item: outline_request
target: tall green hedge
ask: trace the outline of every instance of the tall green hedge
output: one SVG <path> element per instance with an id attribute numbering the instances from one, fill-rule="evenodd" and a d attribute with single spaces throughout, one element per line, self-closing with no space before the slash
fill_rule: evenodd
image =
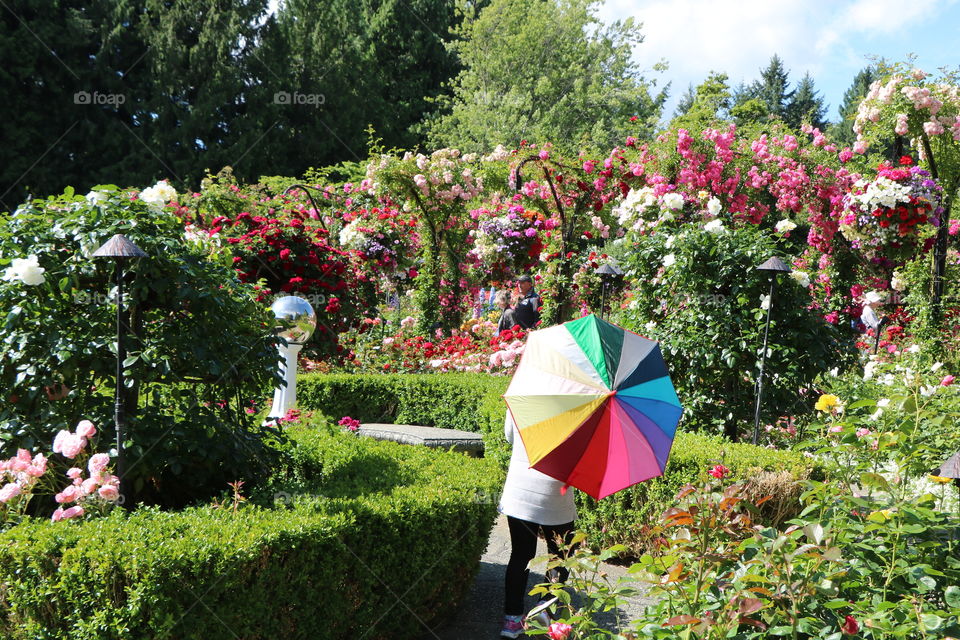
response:
<path id="1" fill-rule="evenodd" d="M 647 527 L 656 523 L 663 511 L 674 505 L 676 493 L 687 483 L 701 480 L 709 467 L 721 462 L 732 470 L 730 480 L 750 480 L 755 494 L 774 496 L 764 506 L 763 512 L 770 517 L 788 516 L 799 503 L 800 479 L 819 472 L 814 462 L 795 452 L 774 450 L 741 443 L 731 443 L 723 439 L 680 431 L 674 443 L 665 474 L 598 502 L 578 492 L 578 526 L 588 534 L 590 543 L 598 547 L 623 543 L 635 551 L 641 551 L 649 539 Z M 349 415 L 364 422 L 406 423 L 483 432 L 487 456 L 506 466 L 511 451 L 503 436 L 505 405 L 501 397 L 509 382 L 508 378 L 479 374 L 360 374 L 307 374 L 298 381 L 298 396 L 302 407 L 321 411 L 334 418 Z"/>
<path id="2" fill-rule="evenodd" d="M 502 398 L 510 378 L 479 374 L 445 373 L 441 374 L 309 374 L 299 377 L 297 392 L 300 408 L 317 410 L 335 419 L 348 415 L 363 422 L 411 424 L 478 432 L 484 435 L 486 456 L 494 459 L 505 465 L 509 458 L 509 449 L 503 437 L 505 406 Z"/>
<path id="3" fill-rule="evenodd" d="M 461 600 L 472 580 L 495 517 L 495 505 L 487 498 L 502 484 L 502 472 L 493 462 L 349 436 L 295 430 L 290 462 L 267 488 L 234 511 L 230 505 L 169 512 L 147 509 L 78 523 L 31 521 L 0 534 L 0 637 L 7 639 L 123 639 L 164 638 L 216 640 L 382 638 L 416 638 L 430 634 L 420 621 L 433 626 Z"/>

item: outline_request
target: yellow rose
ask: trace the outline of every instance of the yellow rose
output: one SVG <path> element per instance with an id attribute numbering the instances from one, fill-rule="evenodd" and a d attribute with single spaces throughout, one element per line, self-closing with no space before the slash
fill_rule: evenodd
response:
<path id="1" fill-rule="evenodd" d="M 815 406 L 815 410 L 827 412 L 839 404 L 839 400 L 837 396 L 830 394 L 825 394 L 820 396 Z"/>

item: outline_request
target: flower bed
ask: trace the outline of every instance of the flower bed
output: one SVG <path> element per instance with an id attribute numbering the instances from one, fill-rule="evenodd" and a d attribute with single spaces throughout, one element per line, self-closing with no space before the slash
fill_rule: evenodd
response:
<path id="1" fill-rule="evenodd" d="M 468 588 L 486 543 L 496 510 L 487 497 L 503 482 L 500 471 L 491 462 L 296 427 L 290 430 L 294 443 L 287 467 L 277 472 L 271 485 L 241 504 L 198 507 L 175 513 L 142 508 L 131 515 L 116 509 L 109 517 L 80 523 L 31 520 L 0 535 L 0 637 L 16 640 L 29 638 L 88 639 L 194 638 L 208 640 L 284 638 L 417 638 L 427 632 L 421 623 L 432 624 L 453 610 Z"/>

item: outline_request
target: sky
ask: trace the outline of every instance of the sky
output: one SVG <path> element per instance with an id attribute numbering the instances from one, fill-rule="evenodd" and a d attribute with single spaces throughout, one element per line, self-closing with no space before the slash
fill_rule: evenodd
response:
<path id="1" fill-rule="evenodd" d="M 678 99 L 691 83 L 696 87 L 712 71 L 728 73 L 730 87 L 757 79 L 773 54 L 781 56 L 793 87 L 808 71 L 828 105 L 827 120 L 838 120 L 837 110 L 856 73 L 870 63 L 868 56 L 878 56 L 893 62 L 906 60 L 909 53 L 917 56 L 915 65 L 931 73 L 942 67 L 960 68 L 960 0 L 608 0 L 598 9 L 598 17 L 607 22 L 632 17 L 641 24 L 645 41 L 636 48 L 635 58 L 647 77 L 658 77 L 658 86 L 671 81 L 670 99 L 663 115 L 672 116 Z M 661 74 L 650 70 L 659 60 L 666 60 L 670 68 Z"/>

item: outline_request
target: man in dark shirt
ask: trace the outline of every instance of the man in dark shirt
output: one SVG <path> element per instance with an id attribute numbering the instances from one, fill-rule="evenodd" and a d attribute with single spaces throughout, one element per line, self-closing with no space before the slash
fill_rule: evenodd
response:
<path id="1" fill-rule="evenodd" d="M 525 329 L 532 329 L 540 319 L 540 314 L 539 309 L 541 305 L 541 298 L 534 290 L 532 278 L 528 275 L 523 275 L 518 280 L 517 286 L 520 292 L 520 298 L 513 310 L 514 322 Z"/>

